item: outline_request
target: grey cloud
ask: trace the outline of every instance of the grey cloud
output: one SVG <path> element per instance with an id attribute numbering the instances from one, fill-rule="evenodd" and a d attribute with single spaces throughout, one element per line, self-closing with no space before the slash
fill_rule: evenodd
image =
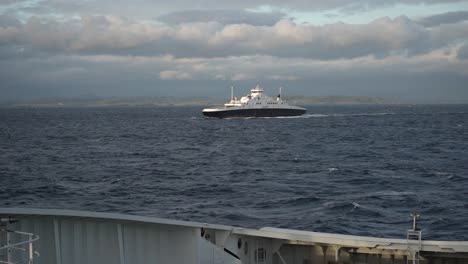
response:
<path id="1" fill-rule="evenodd" d="M 102 0 L 96 1 L 78 0 L 74 1 L 52 0 L 43 0 L 36 6 L 38 14 L 42 14 L 50 12 L 79 15 L 110 14 L 129 17 L 136 19 L 149 19 L 176 11 L 181 10 L 239 10 L 249 8 L 256 8 L 260 6 L 268 6 L 304 11 L 319 11 L 340 9 L 347 12 L 359 12 L 359 10 L 367 10 L 379 7 L 395 5 L 399 3 L 412 4 L 428 4 L 466 2 L 466 0 L 375 0 L 316 0 L 312 1 L 308 0 L 293 0 L 289 1 L 277 0 L 262 0 L 258 1 L 244 0 L 230 1 L 208 0 L 189 1 L 185 0 L 174 0 L 170 1 L 158 0 L 135 0 L 130 4 L 124 1 Z"/>
<path id="2" fill-rule="evenodd" d="M 262 26 L 271 26 L 273 25 L 286 16 L 286 14 L 280 12 L 264 13 L 255 12 L 240 10 L 188 10 L 184 11 L 173 12 L 159 17 L 156 20 L 170 24 L 192 23 L 197 22 L 210 22 L 214 21 L 225 25 L 228 24 L 246 24 Z"/>
<path id="3" fill-rule="evenodd" d="M 411 55 L 427 52 L 429 48 L 429 42 L 430 34 L 424 29 L 405 17 L 400 17 L 393 20 L 386 18 L 377 20 L 365 25 L 352 25 L 340 23 L 336 24 L 313 28 L 312 32 L 309 32 L 310 38 L 304 43 L 294 43 L 294 48 L 284 49 L 280 46 L 274 50 L 283 56 L 291 56 L 291 54 L 301 57 L 309 57 L 323 59 L 350 58 L 371 55 L 378 57 L 386 57 L 393 53 L 399 53 Z M 289 30 L 286 26 L 285 31 Z"/>
<path id="4" fill-rule="evenodd" d="M 441 0 L 340 0 L 330 1 L 322 0 L 320 1 L 311 1 L 316 10 L 320 10 L 335 9 L 344 14 L 353 15 L 358 14 L 362 12 L 373 10 L 382 7 L 386 7 L 393 6 L 397 4 L 418 5 L 444 4 L 451 3 L 459 3 L 466 2 L 466 0 L 449 0 L 445 1 Z"/>
<path id="5" fill-rule="evenodd" d="M 287 57 L 303 57 L 324 59 L 349 58 L 371 55 L 378 57 L 383 57 L 396 53 L 412 55 L 426 52 L 435 46 L 431 41 L 436 40 L 440 42 L 437 47 L 449 44 L 464 35 L 458 32 L 463 28 L 454 28 L 448 31 L 433 31 L 440 36 L 434 37 L 432 32 L 405 17 L 393 19 L 384 18 L 365 25 L 351 25 L 341 23 L 323 26 L 297 25 L 290 21 L 283 20 L 271 26 L 257 26 L 245 24 L 235 24 L 223 25 L 216 22 L 183 24 L 172 26 L 140 23 L 114 16 L 87 16 L 80 19 L 64 22 L 31 18 L 26 24 L 16 27 L 0 27 L 0 34 L 5 44 L 22 46 L 26 49 L 55 53 L 108 54 L 152 56 L 162 54 L 171 54 L 177 57 L 218 57 L 260 54 Z M 453 32 L 453 35 L 441 35 L 448 32 Z"/>
<path id="6" fill-rule="evenodd" d="M 17 19 L 15 17 L 8 15 L 0 15 L 0 26 L 3 27 L 17 27 L 21 26 L 21 22 Z"/>
<path id="7" fill-rule="evenodd" d="M 461 22 L 456 24 L 443 24 L 437 27 L 430 29 L 431 35 L 431 43 L 434 48 L 446 46 L 451 45 L 457 45 L 463 42 L 468 41 L 468 27 L 465 23 Z"/>
<path id="8" fill-rule="evenodd" d="M 85 94 L 92 94 L 100 96 L 157 95 L 212 95 L 226 96 L 230 85 L 248 87 L 258 81 L 267 88 L 285 86 L 289 94 L 322 95 L 338 94 L 351 95 L 361 94 L 427 102 L 429 100 L 468 99 L 468 91 L 465 86 L 468 79 L 468 61 L 453 64 L 444 54 L 434 53 L 411 59 L 397 56 L 383 59 L 363 58 L 348 60 L 323 61 L 317 60 L 280 58 L 268 56 L 246 56 L 240 57 L 180 59 L 169 56 L 149 57 L 105 56 L 79 56 L 73 55 L 30 58 L 24 58 L 14 61 L 0 61 L 0 77 L 2 84 L 0 91 L 3 100 L 28 97 L 61 96 L 77 96 Z"/>
<path id="9" fill-rule="evenodd" d="M 438 26 L 442 24 L 453 24 L 461 21 L 465 21 L 468 20 L 468 11 L 457 11 L 455 12 L 449 12 L 441 14 L 434 15 L 422 18 L 417 22 L 419 22 L 423 25 L 427 27 L 434 27 Z"/>
<path id="10" fill-rule="evenodd" d="M 29 11 L 43 13 L 44 17 L 33 17 L 24 23 L 7 16 L 0 16 L 0 99 L 43 96 L 66 96 L 86 94 L 105 96 L 148 95 L 198 95 L 217 94 L 224 97 L 228 92 L 226 88 L 234 83 L 252 85 L 259 81 L 267 86 L 277 86 L 281 83 L 291 87 L 291 93 L 310 94 L 358 94 L 391 96 L 424 100 L 468 98 L 466 86 L 468 82 L 468 50 L 467 43 L 468 29 L 465 23 L 440 24 L 429 29 L 421 24 L 405 17 L 394 19 L 383 18 L 364 25 L 352 25 L 340 23 L 325 26 L 297 25 L 286 19 L 269 25 L 267 17 L 246 18 L 244 24 L 232 24 L 227 20 L 205 22 L 192 18 L 191 23 L 160 24 L 137 21 L 141 18 L 150 18 L 179 9 L 236 10 L 267 5 L 304 11 L 313 10 L 331 10 L 348 8 L 349 12 L 359 12 L 360 8 L 371 8 L 398 3 L 416 4 L 421 3 L 446 3 L 451 0 L 403 1 L 392 0 L 384 1 L 331 0 L 255 1 L 248 0 L 228 1 L 136 0 L 131 4 L 107 0 L 87 1 L 44 0 L 35 8 L 31 7 Z M 52 9 L 61 16 L 57 19 L 44 19 Z M 65 14 L 84 14 L 79 18 L 65 20 Z"/>
<path id="11" fill-rule="evenodd" d="M 457 53 L 457 57 L 460 59 L 464 60 L 468 60 L 468 43 L 465 43 L 464 45 L 460 47 Z"/>
<path id="12" fill-rule="evenodd" d="M 338 13 L 349 15 L 352 15 L 367 11 L 371 9 L 371 7 L 367 4 L 369 3 L 361 3 L 355 2 L 357 3 L 352 3 L 347 5 L 341 6 L 343 7 L 338 8 Z"/>
<path id="13" fill-rule="evenodd" d="M 0 2 L 0 6 L 4 5 L 17 4 L 22 2 L 26 2 L 26 0 L 1 0 Z"/>

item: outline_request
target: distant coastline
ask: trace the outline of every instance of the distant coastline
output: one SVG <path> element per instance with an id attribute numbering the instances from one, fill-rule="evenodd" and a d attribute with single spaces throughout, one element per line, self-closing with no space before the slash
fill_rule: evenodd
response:
<path id="1" fill-rule="evenodd" d="M 137 96 L 139 97 L 104 97 L 100 98 L 96 97 L 92 98 L 74 97 L 64 97 L 42 98 L 27 100 L 10 101 L 0 102 L 0 108 L 58 108 L 62 107 L 66 108 L 93 107 L 184 107 L 197 106 L 201 107 L 220 106 L 224 104 L 227 99 L 204 97 L 187 97 L 171 96 L 159 97 L 155 96 L 151 97 Z M 468 102 L 464 100 L 456 101 L 424 102 L 402 102 L 381 97 L 359 96 L 285 96 L 284 98 L 288 103 L 301 106 L 324 105 L 377 105 L 420 104 L 467 104 Z"/>
<path id="2" fill-rule="evenodd" d="M 227 99 L 203 97 L 120 97 L 98 98 L 44 98 L 28 100 L 4 102 L 0 102 L 0 107 L 6 108 L 37 107 L 146 107 L 163 107 L 206 106 L 222 105 Z M 322 105 L 326 104 L 330 105 L 361 104 L 398 104 L 398 101 L 377 97 L 355 96 L 294 96 L 283 98 L 290 103 L 297 105 Z"/>

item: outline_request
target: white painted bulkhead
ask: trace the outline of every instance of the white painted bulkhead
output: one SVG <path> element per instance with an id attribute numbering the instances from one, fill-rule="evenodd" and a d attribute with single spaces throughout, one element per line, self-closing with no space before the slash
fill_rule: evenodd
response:
<path id="1" fill-rule="evenodd" d="M 239 261 L 200 235 L 200 227 L 129 221 L 81 217 L 59 216 L 42 216 L 33 215 L 29 216 L 15 216 L 18 222 L 9 225 L 9 229 L 26 230 L 39 236 L 39 241 L 34 245 L 34 249 L 40 253 L 40 257 L 34 260 L 34 263 L 63 264 L 81 264 L 85 263 L 94 264 L 144 264 L 151 263 L 158 264 L 181 263 L 240 263 Z"/>
<path id="2" fill-rule="evenodd" d="M 236 264 L 339 264 L 377 263 L 382 264 L 407 264 L 409 243 L 406 239 L 389 239 L 332 234 L 272 228 L 250 229 L 229 226 L 116 214 L 61 210 L 0 208 L 0 218 L 14 218 L 18 222 L 7 224 L 2 224 L 4 229 L 15 230 L 33 233 L 41 237 L 34 244 L 34 250 L 40 252 L 40 257 L 34 259 L 33 263 L 68 264 L 88 263 L 93 264 L 157 264 L 213 263 Z M 468 263 L 468 242 L 446 241 L 423 241 L 421 245 L 422 257 L 419 264 L 435 264 Z M 0 251 L 0 263 L 7 258 L 5 251 Z M 0 236 L 0 244 L 6 245 L 5 236 Z"/>

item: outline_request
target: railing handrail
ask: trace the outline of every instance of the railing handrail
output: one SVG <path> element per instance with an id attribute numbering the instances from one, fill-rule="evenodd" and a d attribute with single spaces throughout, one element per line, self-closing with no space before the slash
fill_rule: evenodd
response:
<path id="1" fill-rule="evenodd" d="M 33 259 L 40 256 L 39 252 L 33 250 L 33 243 L 39 239 L 39 236 L 35 234 L 20 231 L 5 229 L 7 228 L 0 228 L 0 232 L 4 232 L 12 234 L 16 234 L 21 236 L 23 241 L 11 244 L 9 240 L 9 235 L 7 235 L 7 245 L 0 245 L 0 250 L 8 250 L 8 257 L 7 261 L 0 260 L 0 264 L 16 264 L 27 263 L 32 264 Z M 10 250 L 16 250 L 26 252 L 28 252 L 26 259 L 21 260 L 18 262 L 12 262 L 10 259 Z M 26 247 L 23 246 L 27 245 Z M 18 247 L 22 246 L 24 247 Z"/>
<path id="2" fill-rule="evenodd" d="M 19 246 L 24 244 L 28 244 L 28 243 L 37 241 L 39 238 L 39 236 L 31 233 L 24 232 L 12 230 L 1 228 L 0 231 L 5 231 L 9 233 L 13 233 L 21 235 L 26 235 L 30 238 L 28 240 L 22 241 L 15 244 L 9 244 L 1 246 L 0 249 L 1 250 L 7 249 L 13 247 Z"/>

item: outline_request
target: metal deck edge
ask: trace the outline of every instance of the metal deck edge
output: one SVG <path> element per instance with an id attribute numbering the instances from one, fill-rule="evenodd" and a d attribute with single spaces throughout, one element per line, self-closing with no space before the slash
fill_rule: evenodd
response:
<path id="1" fill-rule="evenodd" d="M 29 216 L 33 215 L 40 216 L 52 216 L 75 217 L 93 218 L 110 220 L 131 221 L 146 223 L 171 225 L 201 228 L 207 228 L 221 230 L 231 230 L 236 227 L 224 225 L 204 223 L 180 220 L 175 220 L 163 218 L 143 216 L 132 215 L 116 213 L 97 212 L 74 210 L 48 209 L 24 208 L 0 208 L 0 215 L 18 215 Z"/>
<path id="2" fill-rule="evenodd" d="M 17 208 L 0 208 L 0 215 L 9 216 L 42 216 L 75 217 L 138 222 L 153 224 L 157 224 L 212 229 L 225 231 L 229 231 L 233 234 L 250 236 L 285 240 L 294 243 L 326 244 L 337 245 L 345 247 L 361 247 L 385 249 L 392 249 L 405 250 L 408 246 L 408 241 L 404 239 L 381 238 L 360 236 L 335 234 L 268 227 L 257 229 L 253 229 L 223 225 L 212 224 L 195 222 L 143 216 L 130 215 L 115 213 L 95 212 L 71 210 L 47 209 Z M 422 249 L 423 251 L 468 253 L 468 241 L 442 241 L 422 240 Z"/>

